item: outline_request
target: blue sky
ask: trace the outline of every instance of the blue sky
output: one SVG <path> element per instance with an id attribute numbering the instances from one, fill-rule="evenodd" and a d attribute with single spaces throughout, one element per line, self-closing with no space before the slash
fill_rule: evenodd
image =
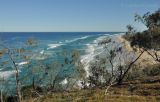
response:
<path id="1" fill-rule="evenodd" d="M 146 28 L 141 24 L 137 23 L 134 22 L 134 14 L 136 13 L 143 14 L 149 11 L 152 12 L 160 8 L 160 0 L 0 0 L 0 31 L 3 32 L 95 32 L 120 31 L 124 31 L 127 29 L 125 28 L 127 24 L 131 24 L 135 25 L 137 30 L 142 30 Z"/>

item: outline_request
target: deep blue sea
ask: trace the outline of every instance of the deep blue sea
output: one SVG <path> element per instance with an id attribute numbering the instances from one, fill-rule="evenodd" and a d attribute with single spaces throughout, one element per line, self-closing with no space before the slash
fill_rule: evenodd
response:
<path id="1" fill-rule="evenodd" d="M 37 46 L 33 48 L 29 49 L 33 52 L 30 62 L 24 60 L 19 60 L 17 54 L 17 61 L 15 58 L 17 66 L 19 66 L 19 70 L 21 78 L 23 78 L 26 74 L 27 73 L 28 74 L 28 68 L 33 67 L 35 63 L 39 66 L 42 66 L 50 64 L 54 62 L 58 62 L 63 63 L 63 59 L 61 55 L 62 52 L 71 52 L 74 50 L 78 50 L 80 53 L 83 62 L 87 62 L 93 58 L 95 50 L 94 49 L 97 44 L 96 40 L 101 37 L 104 36 L 111 36 L 116 34 L 120 34 L 122 32 L 1 32 L 0 35 L 0 39 L 2 44 L 3 44 L 9 48 L 20 48 L 24 46 L 27 39 L 33 39 L 37 42 Z M 0 78 L 14 80 L 14 72 L 15 74 L 13 67 L 11 63 L 4 66 L 4 65 L 1 64 L 8 61 L 7 57 L 3 57 L 5 58 L 0 58 L 0 64 L 1 62 L 0 71 Z M 25 79 L 26 84 L 30 82 L 32 81 L 29 81 L 32 75 L 29 75 L 30 76 Z M 66 74 L 62 73 L 61 81 L 65 79 Z M 60 70 L 55 68 L 53 72 L 52 73 L 56 72 L 56 70 Z M 70 72 L 66 72 L 70 74 L 73 72 L 71 71 Z M 4 47 L 0 47 L 1 51 Z M 69 66 L 70 70 L 73 67 Z M 45 66 L 44 70 L 48 69 Z M 41 77 L 44 78 L 43 74 Z M 28 64 L 30 63 L 30 67 Z"/>

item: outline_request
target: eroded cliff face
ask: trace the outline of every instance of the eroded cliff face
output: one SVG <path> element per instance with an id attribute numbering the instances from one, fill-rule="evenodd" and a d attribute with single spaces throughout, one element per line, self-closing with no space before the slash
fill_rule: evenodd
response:
<path id="1" fill-rule="evenodd" d="M 140 68 L 143 68 L 148 66 L 149 65 L 153 65 L 159 63 L 156 61 L 155 60 L 146 50 L 140 58 L 139 58 L 135 64 L 140 66 Z M 123 48 L 127 49 L 127 51 L 135 54 L 135 56 L 138 56 L 143 49 L 136 47 L 132 47 L 130 44 L 130 42 L 124 39 L 123 36 L 117 36 L 117 40 L 121 43 L 123 44 Z M 152 54 L 155 52 L 152 50 L 147 50 Z M 160 55 L 160 51 L 156 54 Z"/>

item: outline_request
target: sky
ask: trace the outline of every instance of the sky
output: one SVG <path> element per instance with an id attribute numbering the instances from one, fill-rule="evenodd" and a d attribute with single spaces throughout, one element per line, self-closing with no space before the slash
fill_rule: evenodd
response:
<path id="1" fill-rule="evenodd" d="M 0 0 L 0 32 L 121 32 L 126 31 L 126 25 L 130 24 L 134 25 L 136 29 L 140 31 L 145 29 L 145 26 L 137 22 L 134 22 L 134 14 L 137 13 L 141 15 L 149 11 L 152 12 L 157 11 L 160 6 L 160 0 Z"/>

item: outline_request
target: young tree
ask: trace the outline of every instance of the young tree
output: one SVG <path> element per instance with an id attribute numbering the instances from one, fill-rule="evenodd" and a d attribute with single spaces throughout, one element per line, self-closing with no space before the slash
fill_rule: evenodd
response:
<path id="1" fill-rule="evenodd" d="M 122 83 L 130 70 L 131 70 L 132 67 L 142 55 L 144 52 L 145 51 L 141 51 L 139 55 L 137 55 L 133 52 L 128 51 L 125 46 L 127 46 L 123 43 L 121 43 L 114 41 L 109 40 L 109 42 L 107 41 L 101 41 L 104 42 L 108 42 L 106 43 L 99 43 L 99 46 L 103 46 L 105 50 L 100 55 L 96 56 L 95 61 L 93 65 L 90 69 L 91 69 L 91 73 L 92 73 L 90 77 L 89 78 L 90 82 L 92 86 L 101 86 L 105 82 L 107 86 L 105 93 L 106 94 L 111 86 L 118 84 L 118 85 L 122 84 Z M 100 78 L 105 79 L 105 81 L 99 80 L 102 79 Z M 103 67 L 103 63 L 105 63 L 104 66 L 106 67 Z M 105 38 L 104 40 L 106 40 Z M 105 52 L 105 56 L 104 54 Z"/>
<path id="2" fill-rule="evenodd" d="M 18 102 L 22 102 L 22 98 L 21 87 L 20 72 L 20 68 L 23 64 L 27 64 L 29 61 L 29 57 L 31 57 L 31 54 L 26 50 L 27 48 L 26 46 L 14 47 L 8 46 L 2 42 L 0 44 L 2 51 L 0 51 L 1 53 L 1 57 L 5 56 L 5 60 L 7 58 L 9 59 L 6 61 L 10 62 L 9 65 L 9 66 L 13 67 L 15 75 L 16 90 L 17 100 Z M 31 46 L 36 46 L 32 44 L 34 43 L 26 43 Z M 21 64 L 20 66 L 20 64 L 17 64 L 21 62 L 20 61 L 26 61 L 22 63 Z M 34 42 L 31 40 L 27 40 L 27 42 Z M 5 67 L 4 64 L 3 62 L 3 67 Z"/>
<path id="3" fill-rule="evenodd" d="M 160 62 L 160 44 L 159 46 L 160 40 L 160 9 L 158 10 L 153 13 L 149 13 L 149 12 L 145 14 L 142 16 L 141 16 L 137 14 L 135 16 L 135 21 L 138 21 L 144 24 L 148 29 L 146 32 L 142 32 L 141 35 L 141 36 L 145 36 L 148 37 L 149 41 L 146 41 L 145 44 L 142 45 L 149 45 L 149 47 L 143 46 L 143 49 L 150 55 L 151 55 L 152 58 L 156 60 L 154 61 Z M 145 37 L 143 37 L 138 38 L 142 41 L 146 39 L 141 39 L 143 38 Z M 149 50 L 152 49 L 154 50 Z"/>
<path id="4" fill-rule="evenodd" d="M 67 51 L 63 51 L 59 53 L 59 56 L 61 60 L 60 61 L 58 60 L 54 60 L 49 64 L 45 65 L 46 69 L 45 74 L 46 72 L 46 76 L 42 78 L 47 81 L 48 81 L 47 85 L 49 89 L 47 89 L 53 91 L 62 90 L 60 91 L 65 90 L 72 89 L 78 80 L 79 79 L 80 79 L 85 75 L 81 75 L 86 73 L 83 71 L 82 64 L 80 62 L 80 52 L 76 50 L 69 51 L 65 50 Z"/>

